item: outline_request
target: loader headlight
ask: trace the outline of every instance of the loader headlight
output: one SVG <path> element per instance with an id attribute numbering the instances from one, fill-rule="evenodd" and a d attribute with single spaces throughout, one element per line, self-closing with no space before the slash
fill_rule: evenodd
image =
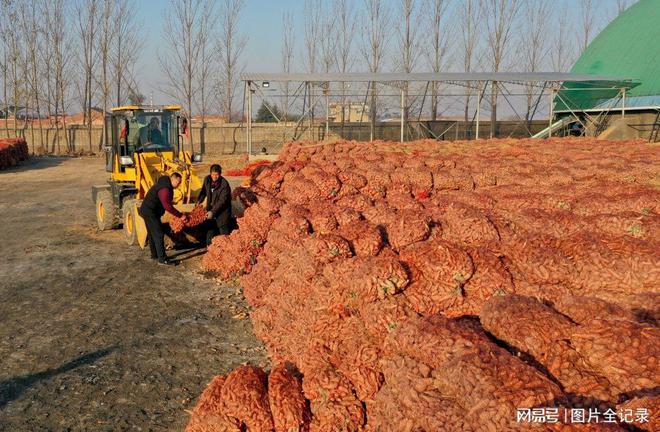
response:
<path id="1" fill-rule="evenodd" d="M 133 159 L 129 156 L 121 156 L 120 159 L 120 164 L 123 166 L 127 166 L 134 165 L 134 163 Z"/>

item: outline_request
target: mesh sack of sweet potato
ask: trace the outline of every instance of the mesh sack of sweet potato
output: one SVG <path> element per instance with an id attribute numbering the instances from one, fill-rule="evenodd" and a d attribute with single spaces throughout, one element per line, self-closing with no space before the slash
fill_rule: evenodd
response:
<path id="1" fill-rule="evenodd" d="M 340 173 L 339 171 L 338 176 L 343 188 L 345 185 L 349 185 L 359 190 L 363 188 L 367 185 L 367 179 L 365 176 L 353 169 L 344 166 L 340 168 Z M 337 163 L 337 161 L 334 162 Z"/>
<path id="2" fill-rule="evenodd" d="M 173 216 L 168 221 L 173 232 L 176 233 L 182 232 L 186 227 L 193 227 L 202 224 L 206 219 L 206 211 L 202 205 L 196 205 L 193 209 L 188 215 L 188 219 L 185 223 L 182 218 L 177 217 Z"/>
<path id="3" fill-rule="evenodd" d="M 543 284 L 554 284 L 573 281 L 576 273 L 574 261 L 570 259 L 560 250 L 558 241 L 553 237 L 545 235 L 530 237 L 523 237 L 519 236 L 503 243 L 501 248 L 505 256 L 505 260 L 514 278 L 514 282 L 518 280 L 525 280 L 530 283 Z"/>
<path id="4" fill-rule="evenodd" d="M 390 178 L 392 183 L 390 189 L 403 191 L 415 194 L 421 191 L 425 191 L 430 192 L 433 187 L 433 178 L 431 172 L 426 167 L 422 166 L 423 167 L 403 167 L 397 168 L 390 173 Z"/>
<path id="5" fill-rule="evenodd" d="M 334 301 L 353 308 L 359 308 L 362 304 L 383 299 L 401 292 L 409 284 L 409 276 L 399 260 L 394 256 L 366 256 L 350 258 L 324 267 L 323 273 L 330 286 Z"/>
<path id="6" fill-rule="evenodd" d="M 497 185 L 497 175 L 492 172 L 485 171 L 481 172 L 477 172 L 472 174 L 475 185 L 475 188 L 481 188 L 493 186 Z"/>
<path id="7" fill-rule="evenodd" d="M 347 207 L 343 206 L 335 205 L 333 208 L 335 212 L 334 214 L 339 226 L 351 225 L 351 224 L 355 223 L 361 219 L 361 213 L 352 208 Z"/>
<path id="8" fill-rule="evenodd" d="M 446 207 L 443 213 L 437 221 L 441 224 L 443 232 L 443 237 L 450 241 L 472 245 L 487 244 L 491 242 L 498 242 L 500 238 L 496 228 L 484 212 L 469 206 L 458 203 L 452 203 Z"/>
<path id="9" fill-rule="evenodd" d="M 378 254 L 385 245 L 382 232 L 378 227 L 365 220 L 356 220 L 354 223 L 341 226 L 336 232 L 336 234 L 347 240 L 351 247 L 352 252 L 358 256 L 374 256 Z"/>
<path id="10" fill-rule="evenodd" d="M 637 321 L 644 318 L 637 314 L 631 309 L 625 305 L 614 303 L 595 297 L 565 294 L 557 296 L 547 296 L 551 301 L 552 307 L 559 312 L 579 324 L 584 324 L 594 319 L 618 319 L 630 321 Z"/>
<path id="11" fill-rule="evenodd" d="M 10 139 L 4 139 L 0 140 L 0 169 L 5 169 L 15 165 L 29 157 L 29 153 L 27 144 L 25 140 L 21 138 L 12 138 Z"/>
<path id="12" fill-rule="evenodd" d="M 617 412 L 631 425 L 637 428 L 636 430 L 648 431 L 651 432 L 660 430 L 660 395 L 656 394 L 644 395 L 635 397 L 617 405 Z"/>
<path id="13" fill-rule="evenodd" d="M 338 226 L 337 218 L 335 216 L 336 212 L 333 205 L 329 203 L 316 201 L 309 204 L 310 214 L 309 219 L 313 232 L 321 234 L 331 234 Z"/>
<path id="14" fill-rule="evenodd" d="M 379 364 L 380 352 L 380 345 L 370 337 L 361 318 L 353 315 L 345 319 L 336 337 L 338 342 L 337 347 L 330 359 L 331 363 L 336 367 L 338 371 L 348 379 L 352 385 L 358 398 L 362 401 L 371 400 L 382 384 L 382 377 Z"/>
<path id="15" fill-rule="evenodd" d="M 239 230 L 247 229 L 253 231 L 256 235 L 255 237 L 264 242 L 272 225 L 277 218 L 277 213 L 272 213 L 267 210 L 259 203 L 246 208 L 243 217 L 237 219 Z"/>
<path id="16" fill-rule="evenodd" d="M 514 293 L 515 289 L 511 275 L 503 262 L 502 257 L 498 254 L 486 248 L 466 247 L 465 249 L 472 261 L 474 268 L 474 273 L 466 283 L 462 286 L 464 301 L 462 306 L 454 311 L 444 311 L 446 316 L 478 315 L 484 302 L 493 296 Z"/>
<path id="17" fill-rule="evenodd" d="M 267 389 L 267 377 L 264 371 L 254 366 L 247 365 L 238 367 L 228 374 L 220 392 L 224 405 L 224 411 L 227 416 L 237 419 L 251 431 L 271 432 L 274 426 L 269 404 Z"/>
<path id="18" fill-rule="evenodd" d="M 563 402 L 564 395 L 560 388 L 541 373 L 488 340 L 476 321 L 462 319 L 456 320 L 434 315 L 426 318 L 411 320 L 390 334 L 385 344 L 384 352 L 410 357 L 431 367 L 432 386 L 447 398 L 452 400 L 464 410 L 466 423 L 477 430 L 529 430 L 529 425 L 516 423 L 516 412 L 518 408 L 536 406 L 551 407 Z M 470 409 L 479 406 L 478 410 Z"/>
<path id="19" fill-rule="evenodd" d="M 362 193 L 358 193 L 358 194 L 343 196 L 335 201 L 338 206 L 346 207 L 351 208 L 359 212 L 362 212 L 368 208 L 373 206 L 373 201 L 369 197 Z"/>
<path id="20" fill-rule="evenodd" d="M 654 291 L 660 278 L 660 254 L 655 244 L 628 236 L 613 237 L 588 233 L 582 233 L 562 239 L 558 246 L 562 253 L 572 261 L 575 271 L 571 278 L 571 285 L 578 289 L 585 294 L 592 294 L 601 297 L 606 293 L 621 295 Z"/>
<path id="21" fill-rule="evenodd" d="M 578 353 L 566 342 L 578 326 L 553 309 L 530 297 L 515 295 L 493 297 L 484 304 L 480 314 L 481 322 L 485 329 L 499 339 L 504 341 L 513 347 L 530 355 L 550 372 L 570 395 L 572 403 L 586 406 L 597 405 L 599 400 L 614 400 L 615 393 L 607 379 L 591 368 Z"/>
<path id="22" fill-rule="evenodd" d="M 221 391 L 227 376 L 220 375 L 214 377 L 201 394 L 196 405 L 191 412 L 191 417 L 185 429 L 186 432 L 240 432 L 240 426 L 237 420 L 229 417 L 225 413 L 225 409 L 224 402 L 221 396 Z"/>
<path id="23" fill-rule="evenodd" d="M 367 317 L 364 321 L 364 325 L 366 330 L 372 338 L 382 345 L 389 334 L 410 319 L 419 317 L 418 313 L 414 311 L 407 299 L 404 295 L 399 294 L 391 296 L 383 300 L 372 302 L 366 302 L 361 304 L 359 308 L 360 317 Z"/>
<path id="24" fill-rule="evenodd" d="M 593 320 L 580 326 L 572 334 L 570 340 L 571 344 L 593 369 L 606 377 L 619 392 L 626 393 L 652 388 L 657 388 L 660 384 L 660 369 L 657 362 L 660 357 L 660 329 L 651 325 L 618 320 L 602 320 Z"/>
<path id="25" fill-rule="evenodd" d="M 623 235 L 628 235 L 637 238 L 651 240 L 660 238 L 660 215 L 654 214 L 645 215 L 638 212 L 629 211 L 613 214 L 599 214 L 587 217 L 585 222 L 596 229 L 608 234 L 616 236 Z"/>
<path id="26" fill-rule="evenodd" d="M 420 200 L 416 199 L 410 192 L 392 191 L 387 192 L 386 201 L 388 206 L 397 210 L 411 210 L 422 211 L 424 207 L 420 202 Z"/>
<path id="27" fill-rule="evenodd" d="M 313 344 L 307 351 L 300 367 L 303 377 L 303 390 L 306 398 L 310 400 L 310 404 L 313 417 L 310 427 L 310 431 L 327 432 L 337 431 L 356 432 L 362 431 L 366 421 L 364 408 L 361 402 L 355 395 L 350 381 L 337 370 L 329 361 L 330 354 L 325 347 Z"/>
<path id="28" fill-rule="evenodd" d="M 279 198 L 290 203 L 302 205 L 306 205 L 311 200 L 321 197 L 321 193 L 316 186 L 312 184 L 301 175 L 296 172 L 296 177 L 289 179 L 285 178 L 280 191 L 277 196 Z"/>
<path id="29" fill-rule="evenodd" d="M 310 190 L 319 194 L 314 196 L 311 198 L 320 199 L 330 199 L 335 197 L 340 191 L 342 185 L 338 178 L 334 175 L 326 172 L 320 169 L 305 173 L 305 179 L 315 187 Z"/>
<path id="30" fill-rule="evenodd" d="M 441 168 L 432 172 L 433 186 L 433 191 L 452 190 L 463 190 L 468 191 L 474 189 L 474 179 L 470 173 L 459 169 L 449 169 Z"/>
<path id="31" fill-rule="evenodd" d="M 419 430 L 430 431 L 470 431 L 475 430 L 464 422 L 464 411 L 450 399 L 444 397 L 437 389 L 433 388 L 430 367 L 416 360 L 396 355 L 391 355 L 381 360 L 385 383 L 375 396 L 373 401 L 367 402 L 367 412 L 369 428 L 373 431 L 406 431 L 410 432 Z"/>
<path id="32" fill-rule="evenodd" d="M 427 239 L 431 232 L 430 221 L 427 216 L 416 211 L 407 209 L 396 212 L 385 225 L 387 239 L 389 243 L 395 251 L 400 251 L 406 247 L 413 244 Z"/>
<path id="33" fill-rule="evenodd" d="M 276 163 L 259 171 L 257 175 L 251 177 L 251 186 L 256 190 L 262 190 L 274 193 L 278 192 L 285 175 L 290 170 L 289 166 L 283 163 L 277 163 Z"/>
<path id="34" fill-rule="evenodd" d="M 241 277 L 240 281 L 243 288 L 243 294 L 250 305 L 254 307 L 262 306 L 264 304 L 263 299 L 272 282 L 272 275 L 273 269 L 268 262 L 263 261 L 254 267 L 251 272 Z"/>
<path id="35" fill-rule="evenodd" d="M 268 379 L 268 391 L 269 403 L 273 418 L 275 432 L 304 432 L 308 431 L 311 416 L 302 389 L 302 382 L 294 365 L 288 362 L 275 365 L 271 370 Z"/>
<path id="36" fill-rule="evenodd" d="M 226 280 L 233 279 L 249 271 L 256 262 L 256 257 L 244 248 L 237 231 L 227 236 L 217 236 L 213 238 L 212 243 L 207 249 L 207 253 L 202 257 L 202 265 L 205 270 L 215 274 L 221 279 Z"/>
<path id="37" fill-rule="evenodd" d="M 467 252 L 454 244 L 438 239 L 412 245 L 400 251 L 400 259 L 407 264 L 410 270 L 411 283 L 406 290 L 405 294 L 411 305 L 416 311 L 424 315 L 430 315 L 440 312 L 451 313 L 457 310 L 460 314 L 465 301 L 464 284 L 474 275 L 474 266 L 471 258 Z"/>
<path id="38" fill-rule="evenodd" d="M 337 235 L 331 234 L 313 234 L 304 240 L 303 243 L 307 251 L 313 258 L 316 263 L 323 264 L 333 261 L 351 257 L 353 255 L 349 243 L 343 238 Z"/>
<path id="39" fill-rule="evenodd" d="M 524 208 L 515 210 L 498 210 L 498 214 L 505 217 L 513 223 L 517 234 L 521 236 L 533 236 L 543 234 L 552 236 L 558 238 L 562 238 L 576 234 L 585 229 L 589 229 L 589 227 L 583 219 L 577 217 L 569 211 L 560 209 L 556 210 L 547 210 L 535 208 Z"/>

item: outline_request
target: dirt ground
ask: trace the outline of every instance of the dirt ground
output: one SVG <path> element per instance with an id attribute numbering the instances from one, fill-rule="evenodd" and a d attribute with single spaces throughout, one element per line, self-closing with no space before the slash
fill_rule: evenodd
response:
<path id="1" fill-rule="evenodd" d="M 214 374 L 223 373 L 244 362 L 266 366 L 267 361 L 263 348 L 253 335 L 244 300 L 239 288 L 221 285 L 200 273 L 199 256 L 186 259 L 179 267 L 161 267 L 150 260 L 147 251 L 125 245 L 121 231 L 97 232 L 89 187 L 104 183 L 106 176 L 101 159 L 34 158 L 19 167 L 0 172 L 0 213 L 2 217 L 0 276 L 0 431 L 183 431 L 196 397 Z"/>

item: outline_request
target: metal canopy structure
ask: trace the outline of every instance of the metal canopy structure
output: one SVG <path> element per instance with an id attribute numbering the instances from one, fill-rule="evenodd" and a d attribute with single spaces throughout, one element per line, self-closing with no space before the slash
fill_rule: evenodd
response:
<path id="1" fill-rule="evenodd" d="M 565 83 L 581 83 L 589 90 L 598 89 L 617 90 L 625 97 L 626 91 L 639 85 L 638 81 L 630 77 L 605 76 L 585 74 L 550 72 L 475 72 L 471 73 L 447 72 L 445 73 L 253 73 L 241 74 L 241 80 L 244 84 L 244 97 L 247 125 L 246 142 L 248 155 L 252 155 L 252 97 L 255 93 L 263 97 L 262 87 L 269 87 L 271 83 L 299 83 L 299 90 L 304 88 L 303 113 L 296 125 L 300 124 L 318 103 L 320 98 L 312 96 L 312 87 L 320 87 L 326 99 L 326 137 L 329 130 L 328 106 L 330 87 L 332 83 L 367 83 L 367 94 L 370 88 L 380 84 L 401 89 L 400 141 L 404 141 L 406 103 L 408 83 L 426 83 L 425 99 L 429 84 L 442 83 L 475 90 L 478 97 L 473 121 L 476 118 L 476 139 L 479 139 L 480 106 L 489 85 L 493 94 L 501 94 L 513 111 L 520 117 L 508 97 L 513 95 L 506 88 L 507 84 L 522 85 L 541 88 L 534 110 L 538 107 L 543 91 L 550 90 L 548 134 L 552 135 L 553 101 L 555 96 Z M 373 129 L 374 119 L 371 118 L 372 128 L 370 139 L 374 137 Z M 271 111 L 278 122 L 281 120 Z M 312 113 L 310 125 L 314 122 Z M 310 102 L 306 105 L 308 96 Z"/>
<path id="2" fill-rule="evenodd" d="M 486 72 L 464 73 L 455 73 L 321 73 L 246 73 L 241 75 L 241 82 L 255 82 L 259 81 L 274 82 L 378 82 L 382 83 L 395 82 L 490 82 L 494 81 L 501 82 L 520 82 L 531 83 L 554 82 L 579 82 L 588 81 L 599 82 L 606 85 L 608 83 L 617 84 L 618 89 L 627 82 L 633 83 L 634 79 L 628 78 L 552 72 Z"/>

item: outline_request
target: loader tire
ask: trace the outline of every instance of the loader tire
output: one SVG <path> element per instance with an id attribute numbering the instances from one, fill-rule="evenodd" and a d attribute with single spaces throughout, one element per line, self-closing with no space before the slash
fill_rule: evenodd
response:
<path id="1" fill-rule="evenodd" d="M 96 197 L 96 204 L 95 202 L 97 224 L 100 231 L 110 230 L 119 226 L 117 207 L 112 198 L 110 191 L 100 191 Z"/>
<path id="2" fill-rule="evenodd" d="M 132 246 L 138 244 L 137 238 L 136 227 L 136 207 L 133 200 L 125 200 L 123 208 L 123 227 L 124 237 L 128 245 Z"/>

